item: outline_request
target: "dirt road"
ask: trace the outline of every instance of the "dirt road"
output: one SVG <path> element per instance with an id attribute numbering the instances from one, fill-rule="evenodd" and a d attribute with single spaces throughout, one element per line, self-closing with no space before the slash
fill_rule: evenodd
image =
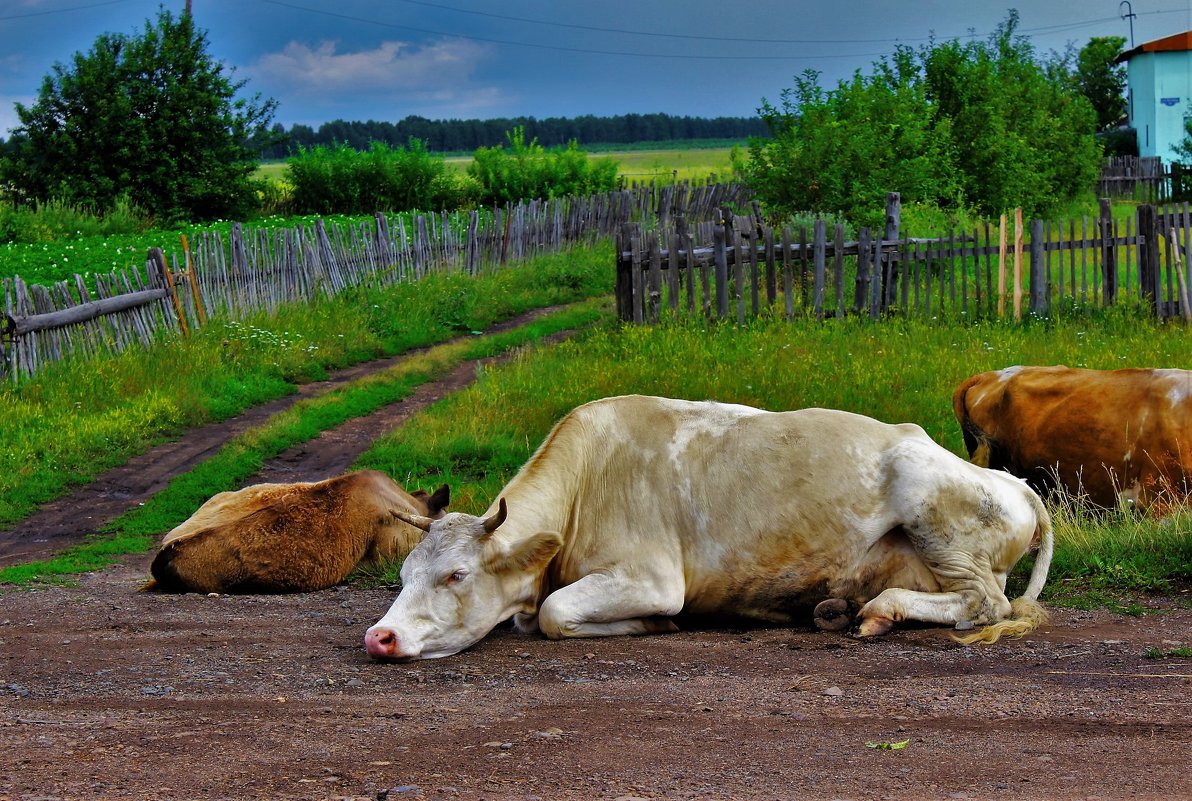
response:
<path id="1" fill-rule="evenodd" d="M 469 651 L 447 659 L 409 664 L 372 662 L 362 647 L 363 632 L 387 609 L 395 590 L 336 589 L 299 596 L 178 596 L 139 594 L 150 555 L 81 578 L 79 585 L 0 594 L 0 798 L 7 799 L 474 799 L 1178 799 L 1192 798 L 1192 660 L 1167 654 L 1192 644 L 1192 614 L 1187 597 L 1144 600 L 1149 612 L 1142 617 L 1058 609 L 1051 624 L 1025 639 L 979 648 L 957 646 L 938 628 L 903 629 L 875 643 L 799 628 L 742 628 L 737 624 L 684 621 L 681 634 L 554 643 L 500 629 Z M 341 472 L 383 428 L 474 375 L 474 365 L 366 424 L 349 424 L 275 460 L 257 480 L 307 480 Z M 84 493 L 60 503 L 58 544 L 80 535 L 111 509 L 83 505 Z M 98 481 L 90 497 L 134 504 L 148 465 L 196 459 L 160 455 L 122 473 L 138 490 Z M 217 446 L 212 429 L 172 445 L 198 455 Z"/>

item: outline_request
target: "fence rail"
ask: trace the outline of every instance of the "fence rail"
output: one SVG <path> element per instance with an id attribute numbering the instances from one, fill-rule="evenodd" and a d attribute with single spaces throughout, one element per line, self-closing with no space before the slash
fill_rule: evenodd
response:
<path id="1" fill-rule="evenodd" d="M 48 285 L 26 285 L 19 276 L 4 279 L 4 318 L 0 341 L 0 374 L 16 380 L 70 354 L 121 351 L 135 344 L 148 344 L 163 329 L 188 333 L 216 315 L 238 319 L 260 310 L 272 311 L 283 303 L 336 294 L 351 286 L 416 280 L 435 271 L 486 272 L 540 253 L 556 251 L 612 233 L 628 220 L 668 221 L 675 212 L 696 221 L 718 215 L 721 206 L 743 204 L 749 195 L 740 184 L 679 185 L 645 186 L 604 194 L 528 202 L 482 211 L 391 216 L 378 212 L 373 220 L 351 225 L 328 225 L 323 221 L 287 229 L 248 229 L 236 223 L 227 234 L 206 231 L 189 242 L 183 237 L 180 250 L 150 249 L 143 269 L 135 267 L 93 278 L 94 293 L 82 276 Z"/>
<path id="2" fill-rule="evenodd" d="M 1034 220 L 1024 224 L 1020 215 L 965 232 L 951 231 L 930 240 L 900 237 L 898 194 L 891 194 L 886 229 L 880 236 L 862 228 L 855 241 L 845 241 L 842 225 L 830 229 L 821 219 L 796 231 L 764 227 L 756 216 L 737 216 L 725 208 L 719 222 L 699 224 L 692 232 L 681 218 L 669 226 L 647 229 L 635 223 L 623 224 L 616 241 L 617 310 L 623 320 L 640 323 L 659 319 L 662 309 L 741 321 L 759 313 L 835 315 L 864 314 L 874 318 L 891 314 L 975 318 L 1050 314 L 1055 307 L 1089 307 L 1139 299 L 1159 317 L 1192 319 L 1187 287 L 1192 283 L 1192 216 L 1187 205 L 1140 206 L 1135 219 L 1113 220 L 1108 201 L 1102 201 L 1101 216 L 1061 222 Z"/>

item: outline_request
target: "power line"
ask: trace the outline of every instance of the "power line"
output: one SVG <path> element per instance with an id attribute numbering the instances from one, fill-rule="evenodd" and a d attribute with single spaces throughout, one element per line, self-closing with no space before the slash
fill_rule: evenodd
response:
<path id="1" fill-rule="evenodd" d="M 88 5 L 26 13 L 22 14 L 0 16 L 0 21 L 4 21 L 66 13 L 113 5 L 125 2 L 128 0 L 106 0 L 106 2 L 93 3 Z"/>
<path id="2" fill-rule="evenodd" d="M 819 61 L 827 59 L 852 59 L 888 56 L 889 52 L 867 53 L 841 53 L 794 55 L 714 55 L 694 53 L 665 54 L 563 46 L 478 36 L 387 22 L 377 19 L 314 8 L 282 0 L 259 0 L 263 3 L 363 24 L 435 36 L 465 39 L 484 43 L 572 53 L 639 58 L 657 58 L 714 61 Z M 968 38 L 988 35 L 970 30 L 964 37 L 904 37 L 881 39 L 796 39 L 742 38 L 649 32 L 547 21 L 483 11 L 475 11 L 423 0 L 398 0 L 408 4 L 520 23 L 526 23 L 597 32 L 662 38 L 756 44 L 903 44 L 953 38 Z M 1018 30 L 1023 37 L 1069 32 L 1120 21 L 1119 17 L 1111 16 Z M 1162 10 L 1144 13 L 1151 14 L 1183 13 L 1185 10 Z"/>
<path id="3" fill-rule="evenodd" d="M 863 53 L 795 56 L 735 55 L 669 54 L 630 52 L 559 46 L 490 38 L 415 27 L 312 8 L 278 0 L 259 0 L 264 3 L 320 15 L 388 28 L 446 37 L 466 39 L 493 44 L 508 45 L 564 52 L 626 57 L 704 60 L 746 60 L 779 61 L 818 60 L 828 58 L 859 58 L 886 55 L 882 53 Z"/>
<path id="4" fill-rule="evenodd" d="M 621 34 L 654 38 L 762 44 L 891 44 L 933 40 L 933 36 L 872 39 L 798 39 L 755 37 L 736 37 L 639 31 L 626 29 L 566 23 L 473 10 L 424 0 L 397 0 L 403 3 L 458 13 L 514 22 L 603 33 Z M 1115 15 L 1088 20 L 1021 29 L 1020 33 L 1027 35 L 1075 30 L 1120 20 Z M 1155 11 L 1148 14 L 1178 13 L 1176 11 Z M 976 35 L 969 31 L 964 36 Z M 942 38 L 964 38 L 959 36 Z"/>

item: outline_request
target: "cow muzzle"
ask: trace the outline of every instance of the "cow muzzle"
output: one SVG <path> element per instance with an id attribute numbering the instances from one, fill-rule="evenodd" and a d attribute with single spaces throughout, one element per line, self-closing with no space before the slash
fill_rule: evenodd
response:
<path id="1" fill-rule="evenodd" d="M 420 651 L 406 646 L 392 629 L 380 627 L 374 627 L 367 630 L 364 640 L 365 647 L 370 656 L 378 659 L 407 660 L 418 658 Z"/>

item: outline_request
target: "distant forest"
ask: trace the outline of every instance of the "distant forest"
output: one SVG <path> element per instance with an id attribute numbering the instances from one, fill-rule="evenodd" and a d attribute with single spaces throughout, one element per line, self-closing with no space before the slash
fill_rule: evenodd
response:
<path id="1" fill-rule="evenodd" d="M 295 124 L 287 131 L 280 123 L 273 126 L 272 132 L 281 142 L 261 150 L 263 159 L 285 159 L 303 147 L 343 145 L 365 151 L 374 140 L 395 147 L 405 147 L 411 138 L 421 140 L 428 150 L 436 152 L 472 152 L 479 148 L 505 144 L 505 134 L 519 126 L 524 128 L 527 141 L 535 139 L 546 148 L 565 145 L 572 140 L 585 145 L 708 139 L 746 139 L 751 136 L 766 136 L 769 132 L 760 118 L 727 117 L 703 118 L 662 114 L 629 114 L 609 117 L 583 116 L 575 118 L 537 118 L 529 117 L 459 120 L 433 120 L 411 115 L 396 123 L 375 121 L 364 122 L 337 120 L 324 123 L 316 130 L 307 125 Z"/>

